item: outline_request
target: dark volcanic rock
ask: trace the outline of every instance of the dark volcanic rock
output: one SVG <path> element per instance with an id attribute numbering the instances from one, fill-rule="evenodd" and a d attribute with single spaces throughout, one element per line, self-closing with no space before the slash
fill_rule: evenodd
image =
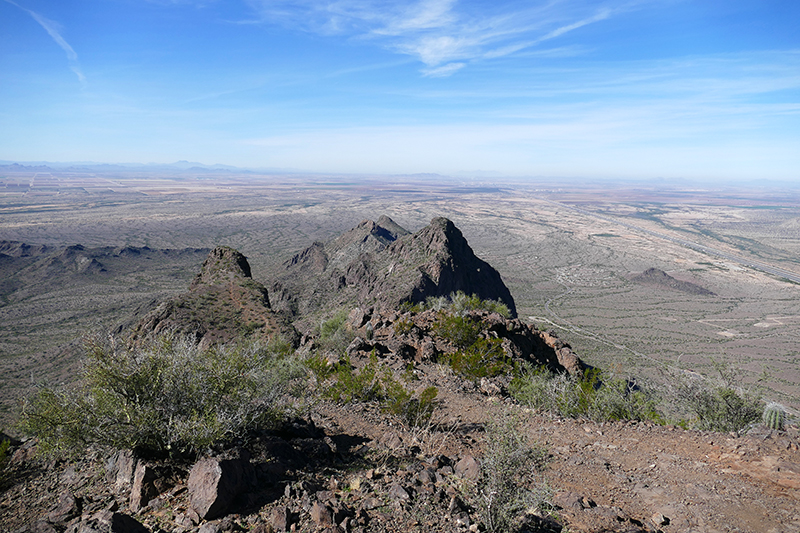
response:
<path id="1" fill-rule="evenodd" d="M 411 234 L 387 217 L 382 215 L 377 222 L 365 220 L 356 227 L 328 243 L 315 243 L 285 263 L 284 272 L 271 287 L 273 308 L 287 311 L 295 315 L 308 316 L 336 306 L 360 306 L 364 308 L 393 309 L 403 302 L 420 302 L 431 296 L 446 296 L 457 291 L 478 295 L 483 299 L 499 300 L 505 303 L 515 316 L 516 310 L 513 298 L 496 270 L 475 255 L 460 230 L 449 219 L 437 218 L 419 232 Z"/>
<path id="2" fill-rule="evenodd" d="M 693 283 L 675 279 L 663 271 L 655 268 L 650 268 L 633 278 L 633 281 L 650 285 L 654 285 L 692 294 L 697 295 L 715 296 L 713 292 Z"/>
<path id="3" fill-rule="evenodd" d="M 253 476 L 248 455 L 244 454 L 238 457 L 226 458 L 204 458 L 195 463 L 190 473 L 187 483 L 192 508 L 196 511 L 201 518 L 210 519 L 223 515 L 236 497 L 248 484 L 248 480 Z"/>
<path id="4" fill-rule="evenodd" d="M 394 310 L 368 313 L 363 310 L 351 313 L 348 325 L 357 335 L 347 348 L 347 356 L 367 358 L 373 351 L 382 358 L 389 354 L 397 360 L 423 362 L 436 360 L 440 353 L 454 353 L 459 348 L 436 332 L 436 326 L 440 313 L 432 308 L 418 313 L 410 312 L 399 314 Z M 542 331 L 517 319 L 508 319 L 499 314 L 483 310 L 475 310 L 464 315 L 471 321 L 479 326 L 483 338 L 500 340 L 503 351 L 508 357 L 546 367 L 553 372 L 565 372 L 580 377 L 588 367 L 572 350 L 571 346 L 562 340 L 553 331 Z M 375 324 L 370 341 L 366 339 L 367 326 L 358 326 L 366 320 L 368 325 Z M 490 385 L 495 389 L 504 390 L 507 383 L 496 380 Z"/>

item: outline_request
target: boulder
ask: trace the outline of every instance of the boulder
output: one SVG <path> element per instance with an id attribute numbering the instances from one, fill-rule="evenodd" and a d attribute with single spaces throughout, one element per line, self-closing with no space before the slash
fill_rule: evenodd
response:
<path id="1" fill-rule="evenodd" d="M 147 505 L 150 500 L 158 496 L 159 492 L 156 486 L 156 481 L 159 476 L 154 466 L 143 461 L 139 461 L 136 467 L 133 478 L 133 484 L 131 489 L 130 504 L 132 512 L 138 512 Z"/>
<path id="2" fill-rule="evenodd" d="M 249 458 L 245 453 L 240 453 L 238 457 L 226 458 L 208 457 L 201 459 L 192 467 L 187 484 L 190 498 L 190 505 L 202 519 L 211 519 L 223 515 L 237 496 L 247 485 L 252 473 Z"/>
<path id="3" fill-rule="evenodd" d="M 480 475 L 480 464 L 472 455 L 465 455 L 455 466 L 455 473 L 463 478 L 471 480 L 477 480 Z"/>

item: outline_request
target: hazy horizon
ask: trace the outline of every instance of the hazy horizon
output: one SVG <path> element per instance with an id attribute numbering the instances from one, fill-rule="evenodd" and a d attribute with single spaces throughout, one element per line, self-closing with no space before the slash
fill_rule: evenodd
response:
<path id="1" fill-rule="evenodd" d="M 280 169 L 307 173 L 532 177 L 588 179 L 678 179 L 710 181 L 797 180 L 800 162 L 800 35 L 796 30 L 800 4 L 776 1 L 692 2 L 685 0 L 634 0 L 482 3 L 451 0 L 423 0 L 411 3 L 364 0 L 320 1 L 90 0 L 78 6 L 41 0 L 0 0 L 0 63 L 6 83 L 0 85 L 0 159 L 11 161 L 82 161 L 168 164 L 183 160 L 256 169 Z"/>

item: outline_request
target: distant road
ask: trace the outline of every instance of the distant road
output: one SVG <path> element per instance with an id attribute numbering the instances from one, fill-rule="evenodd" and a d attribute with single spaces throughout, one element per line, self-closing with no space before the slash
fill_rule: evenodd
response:
<path id="1" fill-rule="evenodd" d="M 545 202 L 589 216 L 628 228 L 628 229 L 643 233 L 678 244 L 691 249 L 737 263 L 744 266 L 780 277 L 800 284 L 800 274 L 792 271 L 759 261 L 742 257 L 697 243 L 664 234 L 614 219 L 583 209 L 556 201 L 540 198 Z"/>

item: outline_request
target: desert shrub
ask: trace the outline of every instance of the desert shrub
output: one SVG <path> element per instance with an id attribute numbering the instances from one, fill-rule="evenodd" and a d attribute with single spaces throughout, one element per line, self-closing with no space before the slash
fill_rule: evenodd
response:
<path id="1" fill-rule="evenodd" d="M 763 404 L 760 399 L 746 392 L 729 387 L 721 386 L 709 386 L 703 383 L 687 382 L 678 387 L 679 397 L 683 400 L 684 406 L 695 417 L 690 423 L 699 429 L 713 431 L 727 432 L 738 431 L 759 420 L 763 410 Z"/>
<path id="2" fill-rule="evenodd" d="M 438 389 L 432 386 L 426 388 L 415 398 L 412 391 L 408 390 L 396 381 L 385 382 L 385 398 L 383 410 L 399 417 L 410 427 L 425 427 L 431 419 L 437 404 Z"/>
<path id="3" fill-rule="evenodd" d="M 599 421 L 618 420 L 645 420 L 662 422 L 662 415 L 657 411 L 655 399 L 637 387 L 635 383 L 629 380 L 607 376 L 596 369 L 587 370 L 581 378 L 575 378 L 565 374 L 552 373 L 544 367 L 535 368 L 528 366 L 516 375 L 510 386 L 510 392 L 517 401 L 532 408 L 570 418 L 586 418 Z"/>
<path id="4" fill-rule="evenodd" d="M 398 416 L 403 422 L 412 427 L 427 424 L 435 410 L 438 391 L 435 386 L 426 388 L 416 398 L 413 391 L 403 386 L 401 382 L 395 379 L 390 368 L 378 363 L 377 357 L 373 351 L 368 361 L 360 370 L 354 368 L 349 357 L 344 357 L 327 376 L 334 381 L 323 391 L 323 395 L 339 403 L 364 402 L 377 401 L 382 411 Z"/>
<path id="5" fill-rule="evenodd" d="M 507 319 L 511 317 L 510 311 L 506 304 L 495 300 L 483 300 L 474 294 L 468 295 L 461 291 L 451 294 L 451 308 L 454 313 L 461 315 L 471 311 L 477 311 L 481 310 L 498 313 Z"/>
<path id="6" fill-rule="evenodd" d="M 74 389 L 43 388 L 24 402 L 19 429 L 39 438 L 46 451 L 75 451 L 90 443 L 131 449 L 143 456 L 192 456 L 218 441 L 241 435 L 250 429 L 274 425 L 292 408 L 293 397 L 299 396 L 298 381 L 305 373 L 297 360 L 286 354 L 285 343 L 244 342 L 202 349 L 193 338 L 170 334 L 155 337 L 139 348 L 129 349 L 112 339 L 88 342 L 82 382 Z"/>
<path id="7" fill-rule="evenodd" d="M 517 518 L 524 513 L 533 509 L 544 510 L 550 495 L 547 485 L 541 478 L 540 472 L 544 469 L 548 455 L 546 449 L 537 445 L 531 446 L 519 428 L 519 422 L 510 416 L 506 416 L 486 427 L 486 449 L 481 459 L 481 473 L 473 492 L 474 501 L 486 530 L 490 532 L 507 532 L 516 530 Z"/>
<path id="8" fill-rule="evenodd" d="M 478 340 L 481 332 L 481 324 L 477 321 L 469 317 L 440 313 L 433 326 L 433 332 L 437 335 L 445 339 L 459 349 L 465 349 L 469 347 Z"/>
<path id="9" fill-rule="evenodd" d="M 344 352 L 349 344 L 354 339 L 354 333 L 346 324 L 348 313 L 347 309 L 340 310 L 329 319 L 322 322 L 320 326 L 320 330 L 318 342 L 320 350 L 340 354 Z"/>
<path id="10" fill-rule="evenodd" d="M 410 302 L 402 302 L 399 309 L 403 312 L 419 313 L 426 310 L 430 310 L 447 312 L 451 314 L 462 315 L 466 314 L 471 311 L 481 311 L 496 312 L 506 318 L 510 318 L 511 314 L 507 305 L 500 301 L 494 300 L 484 300 L 474 294 L 468 295 L 462 291 L 458 291 L 446 296 L 430 296 L 423 302 L 414 303 Z"/>
<path id="11" fill-rule="evenodd" d="M 303 360 L 304 366 L 310 371 L 312 376 L 316 379 L 317 383 L 321 384 L 328 380 L 335 372 L 335 367 L 329 363 L 325 357 L 318 353 L 313 353 Z"/>
<path id="12" fill-rule="evenodd" d="M 336 381 L 324 392 L 326 396 L 339 403 L 349 403 L 357 401 L 366 402 L 378 399 L 382 396 L 382 388 L 377 357 L 373 351 L 368 361 L 360 370 L 353 367 L 349 356 L 346 356 L 336 365 L 332 375 Z"/>
<path id="13" fill-rule="evenodd" d="M 715 363 L 715 367 L 719 374 L 719 379 L 704 379 L 696 375 L 689 375 L 682 373 L 676 375 L 673 385 L 673 394 L 677 412 L 688 413 L 691 418 L 683 424 L 687 426 L 693 426 L 702 430 L 726 432 L 738 432 L 761 419 L 764 407 L 763 402 L 757 394 L 735 385 L 740 382 L 735 370 Z"/>
<path id="14" fill-rule="evenodd" d="M 436 311 L 445 311 L 457 315 L 462 316 L 471 311 L 481 311 L 496 312 L 506 318 L 510 318 L 511 314 L 507 305 L 499 301 L 493 300 L 484 300 L 474 294 L 468 295 L 462 291 L 458 291 L 450 294 L 450 296 L 428 297 L 423 305 L 424 309 L 432 309 Z"/>
<path id="15" fill-rule="evenodd" d="M 512 373 L 515 367 L 512 361 L 506 355 L 500 339 L 489 339 L 479 338 L 473 343 L 467 347 L 448 354 L 439 355 L 439 361 L 447 364 L 457 374 L 465 378 L 474 380 L 486 377 L 492 377 Z"/>
<path id="16" fill-rule="evenodd" d="M 414 323 L 410 319 L 406 318 L 401 318 L 394 323 L 394 333 L 401 335 L 405 335 L 409 334 L 414 326 Z"/>
<path id="17" fill-rule="evenodd" d="M 420 302 L 402 301 L 399 306 L 399 311 L 403 313 L 409 313 L 417 314 L 423 312 L 426 308 L 424 302 Z"/>

